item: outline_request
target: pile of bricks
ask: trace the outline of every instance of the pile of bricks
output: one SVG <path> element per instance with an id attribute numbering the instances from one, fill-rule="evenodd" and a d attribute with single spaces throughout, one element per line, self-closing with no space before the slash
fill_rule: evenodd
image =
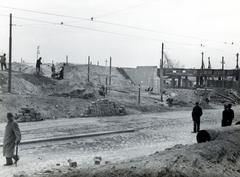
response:
<path id="1" fill-rule="evenodd" d="M 89 117 L 94 116 L 92 117 L 105 116 L 109 116 L 122 115 L 126 115 L 126 111 L 125 107 L 107 99 L 99 99 L 96 101 L 91 103 L 91 104 L 86 110 L 82 116 L 85 117 Z"/>
<path id="2" fill-rule="evenodd" d="M 42 118 L 40 113 L 36 112 L 33 108 L 21 108 L 21 109 L 17 115 L 16 113 L 16 117 L 15 117 L 18 122 L 25 122 L 40 121 L 44 119 Z"/>

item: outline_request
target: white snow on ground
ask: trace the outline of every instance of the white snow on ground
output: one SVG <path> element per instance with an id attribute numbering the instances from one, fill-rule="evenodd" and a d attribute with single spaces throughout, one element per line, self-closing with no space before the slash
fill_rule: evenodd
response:
<path id="1" fill-rule="evenodd" d="M 176 144 L 192 144 L 196 142 L 195 138 L 196 134 L 191 133 L 192 129 L 191 110 L 187 111 L 180 111 L 161 113 L 134 115 L 119 117 L 113 117 L 78 119 L 66 119 L 52 120 L 35 123 L 28 123 L 20 124 L 23 134 L 23 139 L 33 139 L 39 137 L 40 133 L 46 137 L 50 137 L 58 135 L 63 135 L 67 132 L 78 133 L 86 133 L 87 129 L 89 132 L 108 130 L 117 130 L 122 129 L 135 128 L 137 131 L 133 133 L 111 135 L 62 141 L 33 144 L 20 146 L 20 155 L 21 159 L 18 166 L 6 167 L 0 166 L 0 176 L 6 177 L 11 176 L 15 173 L 21 173 L 23 170 L 29 174 L 41 170 L 53 168 L 60 168 L 55 165 L 59 162 L 60 166 L 67 165 L 67 160 L 70 159 L 77 161 L 80 166 L 84 166 L 93 165 L 93 158 L 97 155 L 103 157 L 103 161 L 107 161 L 116 162 L 154 153 L 154 152 L 163 150 Z M 220 127 L 222 110 L 220 109 L 214 110 L 204 110 L 201 127 L 202 129 Z M 1 140 L 3 131 L 5 124 L 0 124 Z M 0 160 L 0 164 L 5 163 L 3 156 Z M 2 148 L 0 148 L 0 153 L 2 152 Z M 236 116 L 239 115 L 237 111 Z"/>

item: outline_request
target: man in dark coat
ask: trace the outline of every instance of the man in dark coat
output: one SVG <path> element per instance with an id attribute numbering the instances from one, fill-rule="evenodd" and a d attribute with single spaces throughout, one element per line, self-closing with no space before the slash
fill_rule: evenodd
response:
<path id="1" fill-rule="evenodd" d="M 228 116 L 229 112 L 228 109 L 228 105 L 225 104 L 224 107 L 224 109 L 222 113 L 222 127 L 228 126 L 229 124 Z"/>
<path id="2" fill-rule="evenodd" d="M 194 107 L 192 111 L 193 128 L 193 133 L 199 132 L 200 128 L 200 118 L 202 115 L 202 108 L 200 107 L 198 102 L 196 102 Z"/>
<path id="3" fill-rule="evenodd" d="M 1 69 L 2 71 L 4 67 L 6 71 L 7 70 L 6 61 L 6 54 L 4 53 L 2 57 L 1 55 Z"/>
<path id="4" fill-rule="evenodd" d="M 19 160 L 14 156 L 15 145 L 17 145 L 20 143 L 21 139 L 21 133 L 18 125 L 17 122 L 14 121 L 14 118 L 12 113 L 7 113 L 7 116 L 8 122 L 5 129 L 3 144 L 3 156 L 6 157 L 6 162 L 5 166 L 13 165 L 13 163 L 12 159 L 14 159 L 15 161 Z"/>
<path id="5" fill-rule="evenodd" d="M 227 125 L 231 126 L 232 124 L 232 122 L 234 118 L 234 111 L 230 108 L 232 108 L 232 104 L 228 104 L 228 116 L 229 124 Z"/>
<path id="6" fill-rule="evenodd" d="M 43 58 L 39 57 L 41 58 L 37 59 L 36 66 L 36 70 L 37 74 L 40 74 L 40 68 L 42 63 L 41 60 Z"/>

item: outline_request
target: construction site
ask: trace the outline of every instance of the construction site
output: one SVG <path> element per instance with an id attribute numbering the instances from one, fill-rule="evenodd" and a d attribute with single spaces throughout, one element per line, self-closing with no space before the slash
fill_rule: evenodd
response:
<path id="1" fill-rule="evenodd" d="M 214 171 L 199 168 L 195 171 L 196 167 L 205 159 L 195 157 L 197 154 L 192 157 L 179 150 L 193 152 L 202 150 L 188 145 L 196 143 L 196 135 L 191 133 L 192 122 L 190 113 L 195 102 L 199 101 L 204 110 L 204 114 L 201 125 L 203 129 L 212 129 L 220 127 L 223 104 L 230 103 L 234 104 L 235 116 L 234 122 L 239 122 L 238 104 L 240 100 L 238 89 L 231 88 L 219 87 L 197 85 L 194 79 L 188 81 L 189 88 L 183 83 L 174 85 L 167 82 L 172 80 L 173 74 L 179 79 L 179 72 L 170 73 L 170 68 L 164 70 L 164 84 L 161 99 L 159 69 L 155 66 L 144 66 L 133 68 L 125 68 L 94 65 L 90 62 L 86 65 L 79 65 L 66 63 L 64 67 L 64 79 L 60 80 L 51 77 L 51 64 L 43 64 L 41 68 L 41 74 L 37 75 L 34 66 L 26 63 L 12 63 L 12 92 L 8 94 L 8 71 L 0 71 L 1 77 L 1 134 L 3 139 L 6 112 L 12 112 L 20 126 L 23 138 L 20 147 L 20 154 L 21 160 L 17 168 L 12 168 L 9 175 L 22 176 L 73 176 L 79 172 L 79 176 L 92 176 L 96 175 L 108 177 L 110 172 L 116 176 L 153 175 L 157 172 L 151 170 L 160 164 L 150 159 L 163 158 L 167 163 L 159 169 L 163 176 L 176 176 L 182 173 L 186 176 L 191 176 L 196 173 L 200 176 L 212 176 Z M 202 149 L 203 153 L 211 153 L 217 146 L 220 151 L 219 158 L 224 159 L 230 154 L 222 154 L 224 150 L 217 145 L 207 145 L 210 149 L 206 152 Z M 189 160 L 183 161 L 186 157 L 197 166 L 183 172 L 179 169 L 179 165 L 189 165 Z M 101 157 L 101 166 L 94 166 L 95 157 Z M 134 169 L 141 169 L 142 163 L 146 164 L 150 163 L 149 167 L 144 165 L 147 169 L 142 172 Z M 234 80 L 235 74 L 228 81 L 224 79 L 216 82 L 238 82 Z M 1 167 L 1 172 L 4 176 L 8 175 L 9 170 Z M 78 163 L 77 167 L 71 167 L 69 160 Z M 224 173 L 238 176 L 238 172 L 233 172 Z M 59 68 L 64 64 L 58 63 L 55 68 Z M 218 176 L 223 173 L 216 169 L 220 173 L 213 175 Z M 226 170 L 219 164 L 220 170 Z M 175 71 L 183 69 L 171 68 Z M 214 167 L 209 163 L 209 169 Z M 93 168 L 90 174 L 89 169 Z M 172 127 L 176 130 L 171 131 Z M 209 69 L 199 70 L 204 71 Z"/>
<path id="2" fill-rule="evenodd" d="M 206 0 L 200 1 L 180 0 L 182 1 L 153 0 L 113 1 L 109 0 L 69 1 L 38 1 L 24 0 L 20 2 L 16 0 L 2 0 L 0 7 L 1 32 L 0 37 L 0 154 L 0 177 L 230 177 L 240 177 L 240 105 L 239 28 L 237 22 L 239 15 L 238 4 L 214 0 L 210 2 Z"/>

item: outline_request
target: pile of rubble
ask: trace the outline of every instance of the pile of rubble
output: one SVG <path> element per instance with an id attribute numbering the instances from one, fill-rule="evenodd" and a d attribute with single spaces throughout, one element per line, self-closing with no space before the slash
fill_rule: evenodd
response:
<path id="1" fill-rule="evenodd" d="M 99 116 L 108 116 L 123 115 L 127 115 L 125 107 L 107 99 L 99 99 L 96 101 L 91 103 L 91 104 L 86 110 L 82 116 L 85 117 L 89 117 L 94 116 L 92 117 Z"/>
<path id="2" fill-rule="evenodd" d="M 16 118 L 17 122 L 25 122 L 40 121 L 44 120 L 41 116 L 41 114 L 37 112 L 32 108 L 21 108 L 21 109 L 18 114 L 16 114 L 15 120 Z"/>

